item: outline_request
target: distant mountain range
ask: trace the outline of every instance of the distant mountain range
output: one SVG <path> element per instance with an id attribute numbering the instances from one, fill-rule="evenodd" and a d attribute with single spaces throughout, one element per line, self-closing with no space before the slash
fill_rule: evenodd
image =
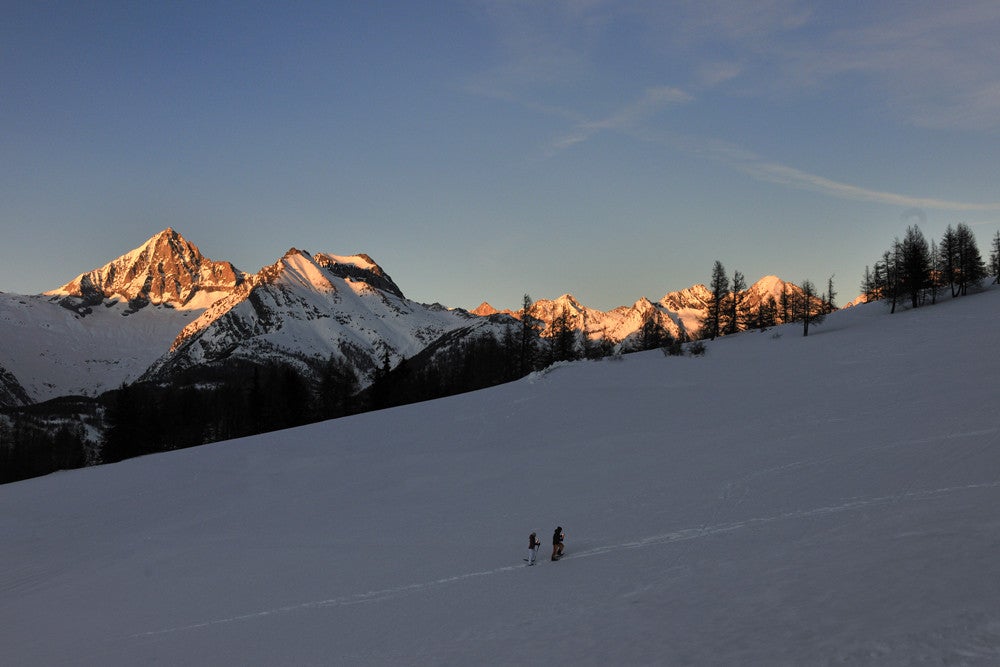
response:
<path id="1" fill-rule="evenodd" d="M 250 275 L 227 261 L 212 261 L 170 227 L 132 251 L 55 289 L 40 295 L 0 294 L 0 406 L 22 405 L 67 395 L 94 395 L 138 379 L 165 382 L 175 374 L 229 360 L 280 361 L 314 377 L 330 358 L 346 361 L 357 373 L 362 387 L 370 383 L 379 368 L 394 365 L 446 340 L 451 345 L 467 336 L 487 333 L 499 338 L 523 313 L 497 310 L 485 302 L 473 311 L 409 301 L 389 275 L 368 255 L 313 254 L 293 248 L 273 264 Z M 710 295 L 704 285 L 695 285 L 652 302 L 645 298 L 607 312 L 586 307 L 570 295 L 535 302 L 532 314 L 546 328 L 565 311 L 572 326 L 593 340 L 602 339 L 625 348 L 650 318 L 674 335 L 696 335 Z M 741 300 L 761 301 L 796 286 L 769 275 L 738 296 Z"/>
<path id="2" fill-rule="evenodd" d="M 591 340 L 608 339 L 617 345 L 627 344 L 637 336 L 643 325 L 651 320 L 661 326 L 675 338 L 697 338 L 711 298 L 711 292 L 701 283 L 682 290 L 669 293 L 655 303 L 644 297 L 629 306 L 621 306 L 608 311 L 601 311 L 585 306 L 568 293 L 554 300 L 543 299 L 534 302 L 531 315 L 544 323 L 546 329 L 565 311 L 572 326 L 579 331 L 584 331 Z M 740 307 L 753 312 L 770 298 L 780 304 L 783 291 L 795 296 L 801 295 L 801 289 L 792 283 L 788 283 L 775 276 L 765 276 L 736 296 Z M 505 314 L 520 319 L 523 315 L 522 311 L 498 310 L 483 301 L 472 313 L 483 316 Z"/>

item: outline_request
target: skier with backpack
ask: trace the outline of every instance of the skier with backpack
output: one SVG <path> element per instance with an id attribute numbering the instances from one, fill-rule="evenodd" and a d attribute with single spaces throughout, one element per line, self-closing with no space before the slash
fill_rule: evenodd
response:
<path id="1" fill-rule="evenodd" d="M 537 549 L 541 543 L 537 538 L 536 533 L 532 532 L 529 537 L 529 545 L 527 561 L 529 566 L 535 565 L 535 558 L 537 553 Z"/>
<path id="2" fill-rule="evenodd" d="M 555 529 L 552 540 L 553 548 L 551 559 L 553 561 L 558 560 L 563 554 L 564 547 L 563 542 L 565 535 L 562 530 L 561 525 Z"/>

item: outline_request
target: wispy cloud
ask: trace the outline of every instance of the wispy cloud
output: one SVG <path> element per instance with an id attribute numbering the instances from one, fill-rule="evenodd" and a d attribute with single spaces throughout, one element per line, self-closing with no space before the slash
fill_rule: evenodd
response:
<path id="1" fill-rule="evenodd" d="M 926 197 L 920 197 L 872 189 L 857 185 L 840 182 L 818 175 L 809 173 L 786 165 L 760 160 L 753 160 L 742 162 L 731 162 L 733 166 L 757 179 L 798 189 L 811 191 L 837 198 L 860 201 L 867 201 L 902 207 L 962 211 L 1000 211 L 1000 202 L 984 203 L 973 203 Z"/>
<path id="2" fill-rule="evenodd" d="M 666 86 L 648 88 L 640 98 L 629 104 L 624 106 L 608 117 L 597 121 L 584 121 L 577 123 L 571 132 L 555 140 L 550 148 L 550 154 L 573 146 L 589 139 L 600 131 L 616 131 L 621 132 L 634 129 L 664 108 L 691 101 L 693 96 L 678 88 Z"/>
<path id="3" fill-rule="evenodd" d="M 492 2 L 485 7 L 499 45 L 498 62 L 478 77 L 477 85 L 521 92 L 532 86 L 567 86 L 585 80 L 605 64 L 609 35 L 630 40 L 618 46 L 653 72 L 669 62 L 670 81 L 691 92 L 722 86 L 738 91 L 744 100 L 817 94 L 860 96 L 866 107 L 919 127 L 1000 132 L 1000 4 L 993 0 L 964 0 L 916 3 L 904 9 L 897 4 L 871 3 L 842 11 L 802 0 L 760 0 L 751 4 L 725 1 L 621 3 L 604 0 L 553 0 L 549 2 Z"/>
<path id="4" fill-rule="evenodd" d="M 551 157 L 562 151 L 587 141 L 600 131 L 624 133 L 641 141 L 663 145 L 721 163 L 761 181 L 840 199 L 871 202 L 908 208 L 908 210 L 927 209 L 974 212 L 1000 211 L 1000 202 L 976 203 L 910 195 L 885 191 L 839 181 L 766 159 L 748 150 L 719 139 L 699 137 L 666 131 L 647 131 L 642 128 L 655 114 L 671 106 L 693 101 L 694 97 L 680 89 L 665 86 L 648 89 L 641 97 L 604 119 L 595 121 L 580 120 L 579 114 L 566 109 L 524 102 L 510 95 L 506 101 L 576 123 L 571 131 L 553 141 L 546 151 L 546 155 Z"/>
<path id="5" fill-rule="evenodd" d="M 1000 211 L 1000 202 L 975 203 L 896 193 L 838 181 L 764 158 L 744 148 L 716 139 L 670 134 L 661 134 L 653 140 L 659 143 L 718 162 L 758 180 L 795 189 L 812 192 L 839 199 L 858 201 L 865 201 L 906 208 L 904 215 L 911 214 L 915 211 L 925 209 L 978 212 Z"/>
<path id="6" fill-rule="evenodd" d="M 866 3 L 844 11 L 797 0 L 764 0 L 743 5 L 717 0 L 705 0 L 676 7 L 672 2 L 642 5 L 643 23 L 649 32 L 662 35 L 662 39 L 647 39 L 644 43 L 656 45 L 645 55 L 650 58 L 667 57 L 685 62 L 693 76 L 688 85 L 700 82 L 707 86 L 731 84 L 746 98 L 794 97 L 816 93 L 859 96 L 869 108 L 921 128 L 1000 132 L 1000 4 L 993 0 L 958 0 L 954 2 L 888 3 Z M 717 62 L 719 52 L 729 55 L 725 61 Z"/>
<path id="7" fill-rule="evenodd" d="M 682 3 L 639 3 L 626 5 L 600 0 L 513 2 L 490 4 L 503 55 L 499 63 L 468 86 L 471 92 L 488 95 L 567 121 L 569 128 L 545 148 L 549 158 L 609 131 L 709 158 L 761 181 L 841 199 L 873 202 L 906 208 L 980 212 L 1000 211 L 1000 202 L 975 203 L 897 193 L 836 180 L 758 156 L 738 146 L 710 138 L 689 136 L 660 122 L 663 111 L 681 104 L 726 103 L 725 94 L 736 91 L 744 103 L 802 94 L 855 95 L 879 115 L 897 117 L 914 126 L 988 131 L 1000 130 L 1000 3 L 990 0 L 965 0 L 953 3 L 924 3 L 904 14 L 895 6 L 877 4 L 850 12 L 833 11 L 798 0 L 767 0 L 743 5 L 717 0 Z M 679 85 L 654 85 L 604 118 L 575 108 L 583 98 L 577 85 L 602 72 L 597 52 L 611 27 L 621 28 L 631 25 L 631 58 L 646 63 L 654 73 L 664 69 L 657 65 L 668 61 Z"/>
<path id="8" fill-rule="evenodd" d="M 749 95 L 779 93 L 785 97 L 818 90 L 829 95 L 849 94 L 863 97 L 866 105 L 918 127 L 994 132 L 1000 129 L 1000 3 L 994 0 L 965 0 L 945 3 L 922 3 L 903 12 L 898 5 L 873 3 L 853 11 L 823 15 L 804 15 L 794 30 L 779 31 L 773 13 L 742 31 L 732 24 L 732 17 L 704 15 L 698 38 L 704 45 L 721 38 L 743 61 Z M 714 26 L 720 31 L 713 37 L 706 31 Z"/>

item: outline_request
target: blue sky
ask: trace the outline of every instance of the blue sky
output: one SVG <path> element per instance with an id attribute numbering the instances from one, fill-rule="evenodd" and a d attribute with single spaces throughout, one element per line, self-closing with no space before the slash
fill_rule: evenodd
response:
<path id="1" fill-rule="evenodd" d="M 5 6 L 0 32 L 0 291 L 31 293 L 52 289 L 140 244 L 171 225 L 213 259 L 228 259 L 247 272 L 272 263 L 292 246 L 316 252 L 371 254 L 414 300 L 471 308 L 486 299 L 498 307 L 516 307 L 525 291 L 537 299 L 572 293 L 589 306 L 607 309 L 707 281 L 716 258 L 753 281 L 767 273 L 824 286 L 832 274 L 842 303 L 855 296 L 863 271 L 911 223 L 937 239 L 947 224 L 969 223 L 984 254 L 1000 225 L 1000 2 L 619 2 L 568 0 L 562 2 L 22 3 Z"/>

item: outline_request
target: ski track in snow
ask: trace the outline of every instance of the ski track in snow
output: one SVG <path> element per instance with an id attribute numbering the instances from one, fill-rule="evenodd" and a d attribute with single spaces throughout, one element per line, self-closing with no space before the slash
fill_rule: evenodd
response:
<path id="1" fill-rule="evenodd" d="M 675 543 L 724 534 L 783 521 L 795 520 L 860 510 L 882 505 L 890 505 L 905 501 L 922 501 L 956 493 L 986 489 L 1000 488 L 1000 480 L 996 481 L 917 491 L 908 490 L 902 493 L 863 499 L 850 499 L 838 504 L 794 511 L 773 515 L 674 531 L 633 541 L 595 547 L 572 553 L 571 560 L 599 556 L 623 550 L 631 550 Z M 316 608 L 353 605 L 381 601 L 471 579 L 491 576 L 523 569 L 525 565 L 509 565 L 496 568 L 441 578 L 430 581 L 306 602 L 221 618 L 130 635 L 129 639 L 146 638 L 234 623 Z"/>

